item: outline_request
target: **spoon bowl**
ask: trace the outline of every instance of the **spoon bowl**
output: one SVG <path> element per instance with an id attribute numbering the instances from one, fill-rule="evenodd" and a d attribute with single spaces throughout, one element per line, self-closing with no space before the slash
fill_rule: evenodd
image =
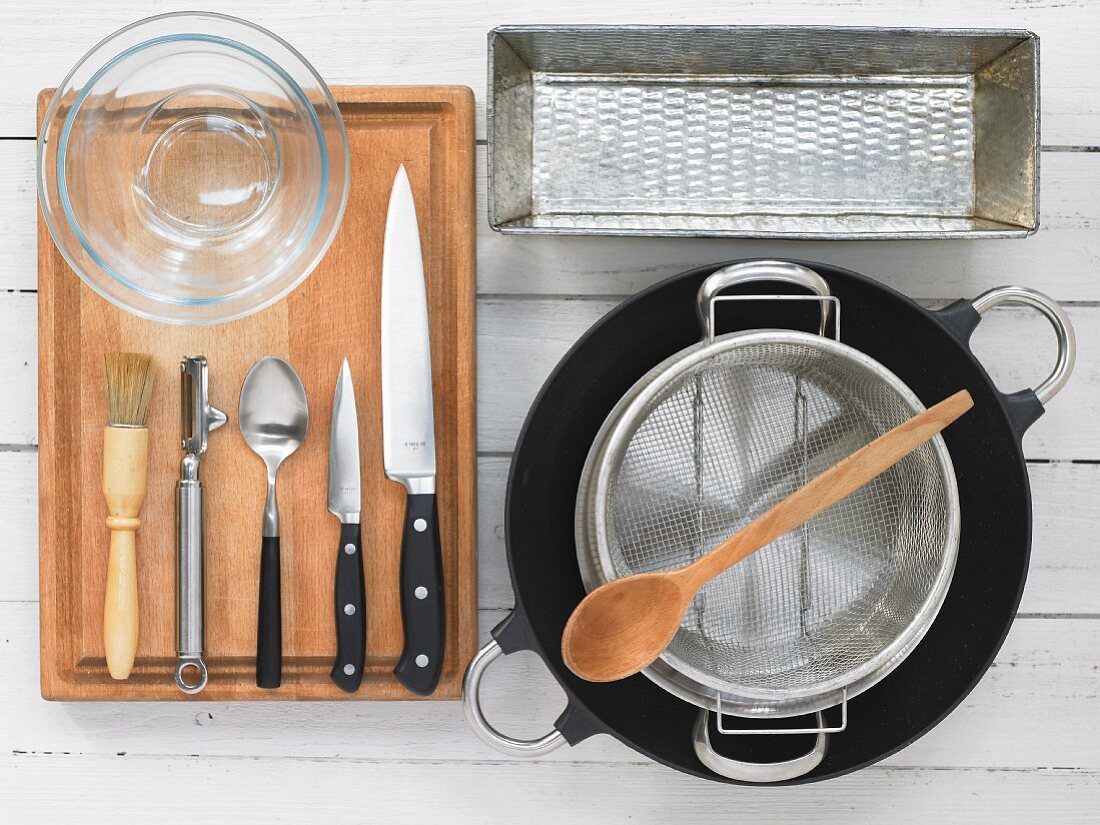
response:
<path id="1" fill-rule="evenodd" d="M 301 445 L 308 428 L 308 407 L 304 385 L 291 365 L 280 357 L 268 356 L 261 359 L 251 368 L 242 385 L 238 420 L 242 435 L 252 450 L 262 457 L 272 477 L 281 463 Z"/>
<path id="2" fill-rule="evenodd" d="M 563 646 L 564 661 L 571 670 L 589 680 L 602 682 L 618 680 L 638 672 L 635 662 L 640 659 L 653 660 L 669 645 L 679 628 L 679 621 L 670 622 L 661 610 L 654 610 L 654 605 L 669 605 L 682 616 L 693 597 L 693 592 L 685 593 L 677 577 L 655 572 L 610 581 L 590 593 L 570 617 L 563 635 L 572 643 Z"/>
<path id="3" fill-rule="evenodd" d="M 276 355 L 267 355 L 253 365 L 241 386 L 241 402 L 238 418 L 243 438 L 267 466 L 268 484 L 274 485 L 277 469 L 304 441 L 309 424 L 309 407 L 306 400 L 306 388 L 292 366 Z"/>

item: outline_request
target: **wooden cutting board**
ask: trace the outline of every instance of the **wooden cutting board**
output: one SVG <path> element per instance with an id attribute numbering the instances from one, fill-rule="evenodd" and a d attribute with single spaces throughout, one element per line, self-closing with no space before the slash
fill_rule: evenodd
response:
<path id="1" fill-rule="evenodd" d="M 351 189 L 340 232 L 320 265 L 287 299 L 242 320 L 210 327 L 177 327 L 143 320 L 116 308 L 84 286 L 63 260 L 39 215 L 39 392 L 41 692 L 49 700 L 415 699 L 391 675 L 403 643 L 398 584 L 404 489 L 383 477 L 379 344 L 380 283 L 383 234 L 389 190 L 400 162 L 408 169 L 418 206 L 428 285 L 438 460 L 438 494 L 445 581 L 447 641 L 444 671 L 434 698 L 456 698 L 477 638 L 476 570 L 474 100 L 465 87 L 338 87 L 333 90 L 342 112 L 351 148 Z M 129 681 L 116 682 L 107 675 L 102 642 L 102 608 L 109 537 L 101 488 L 102 429 L 106 422 L 102 356 L 109 351 L 142 351 L 154 355 L 155 385 L 149 416 L 150 454 L 148 489 L 138 539 L 140 634 L 137 662 Z M 255 655 L 261 525 L 266 479 L 262 462 L 246 445 L 235 423 L 240 387 L 249 366 L 266 353 L 282 356 L 294 364 L 307 390 L 310 418 L 306 442 L 279 470 L 282 541 L 283 686 L 275 691 L 255 687 Z M 206 510 L 205 647 L 210 679 L 206 690 L 191 698 L 177 689 L 171 675 L 177 660 L 175 618 L 175 486 L 180 464 L 179 361 L 186 354 L 205 354 L 210 364 L 210 401 L 229 415 L 231 423 L 213 433 L 202 465 Z M 350 361 L 357 396 L 362 460 L 363 540 L 367 598 L 367 661 L 361 690 L 348 696 L 328 680 L 335 650 L 333 588 L 340 524 L 326 509 L 328 435 L 337 372 L 345 355 Z M 52 93 L 39 96 L 39 119 Z"/>

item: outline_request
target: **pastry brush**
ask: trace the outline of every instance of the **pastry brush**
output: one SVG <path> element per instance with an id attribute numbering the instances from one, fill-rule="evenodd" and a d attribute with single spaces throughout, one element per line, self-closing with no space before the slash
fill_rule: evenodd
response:
<path id="1" fill-rule="evenodd" d="M 153 381 L 151 356 L 133 353 L 112 353 L 105 356 L 108 424 L 104 429 L 103 472 L 103 490 L 109 512 L 106 522 L 111 531 L 103 620 L 104 644 L 108 669 L 113 679 L 128 679 L 136 654 L 139 623 L 136 565 L 136 532 L 141 524 L 138 515 L 146 493 L 148 444 L 146 421 Z"/>

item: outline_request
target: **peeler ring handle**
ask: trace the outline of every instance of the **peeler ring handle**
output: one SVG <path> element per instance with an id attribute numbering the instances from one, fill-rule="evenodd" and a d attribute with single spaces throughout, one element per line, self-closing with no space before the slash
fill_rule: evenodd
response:
<path id="1" fill-rule="evenodd" d="M 177 686 L 183 693 L 194 694 L 201 692 L 206 686 L 208 681 L 208 671 L 201 657 L 182 657 L 174 670 L 174 679 Z M 188 682 L 185 678 L 186 672 L 193 668 L 198 676 L 194 682 Z"/>

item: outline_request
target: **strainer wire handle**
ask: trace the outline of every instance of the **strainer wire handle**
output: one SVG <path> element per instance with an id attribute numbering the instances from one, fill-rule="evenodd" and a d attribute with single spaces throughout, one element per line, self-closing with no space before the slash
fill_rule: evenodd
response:
<path id="1" fill-rule="evenodd" d="M 823 277 L 809 268 L 790 262 L 774 260 L 762 260 L 734 264 L 721 268 L 706 278 L 700 287 L 697 296 L 697 312 L 705 340 L 713 340 L 715 336 L 714 321 L 714 305 L 720 293 L 733 286 L 756 281 L 779 282 L 802 287 L 822 299 L 832 299 L 831 289 Z M 825 335 L 831 301 L 823 300 L 819 334 Z"/>
<path id="2" fill-rule="evenodd" d="M 825 725 L 822 713 L 817 713 L 817 726 L 805 728 L 731 728 L 723 727 L 723 706 L 720 692 L 715 696 L 716 710 L 716 727 L 719 733 L 726 735 L 749 735 L 753 736 L 762 735 L 794 735 L 828 733 L 839 733 L 846 730 L 848 717 L 848 690 L 846 686 L 841 691 L 841 701 L 840 705 L 841 717 L 839 724 L 830 726 Z"/>

